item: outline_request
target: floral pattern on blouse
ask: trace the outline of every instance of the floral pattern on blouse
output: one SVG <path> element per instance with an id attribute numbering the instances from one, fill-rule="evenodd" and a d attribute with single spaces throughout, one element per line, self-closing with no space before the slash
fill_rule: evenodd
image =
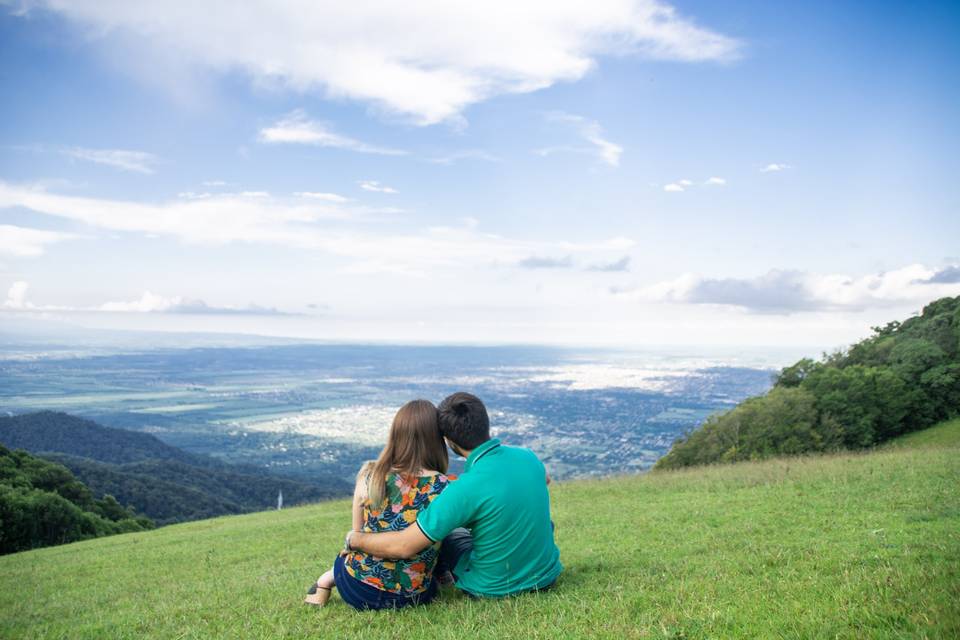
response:
<path id="1" fill-rule="evenodd" d="M 441 474 L 417 477 L 415 484 L 407 484 L 399 474 L 391 473 L 386 477 L 386 494 L 380 504 L 374 507 L 368 498 L 363 505 L 364 532 L 401 531 L 417 520 L 417 514 L 428 506 L 456 476 Z M 423 593 L 429 587 L 441 543 L 437 542 L 426 548 L 411 559 L 403 560 L 388 560 L 357 551 L 346 552 L 344 559 L 344 569 L 355 579 L 385 591 L 403 594 Z"/>

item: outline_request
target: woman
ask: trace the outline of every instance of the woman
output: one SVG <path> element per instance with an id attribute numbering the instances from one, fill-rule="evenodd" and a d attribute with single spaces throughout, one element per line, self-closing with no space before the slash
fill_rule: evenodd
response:
<path id="1" fill-rule="evenodd" d="M 439 430 L 436 407 L 427 400 L 415 400 L 403 405 L 394 418 L 386 445 L 376 461 L 366 463 L 358 473 L 352 508 L 353 530 L 371 532 L 402 530 L 417 520 L 417 515 L 454 479 L 445 475 L 448 467 L 447 449 Z M 332 569 L 323 574 L 311 588 L 305 602 L 322 607 L 326 603 L 335 585 L 343 600 L 358 610 L 394 608 L 427 603 L 437 595 L 437 584 L 433 577 L 440 544 L 436 542 L 409 560 L 386 560 L 355 551 L 339 553 Z"/>

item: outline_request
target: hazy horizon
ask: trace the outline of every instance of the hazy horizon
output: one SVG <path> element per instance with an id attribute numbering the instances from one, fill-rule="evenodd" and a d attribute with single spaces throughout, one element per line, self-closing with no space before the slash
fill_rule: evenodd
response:
<path id="1" fill-rule="evenodd" d="M 0 360 L 42 357 L 60 357 L 67 352 L 79 356 L 153 351 L 165 349 L 242 348 L 264 346 L 307 345 L 359 347 L 494 348 L 537 348 L 559 351 L 574 351 L 694 358 L 699 358 L 717 365 L 752 366 L 776 369 L 790 364 L 804 357 L 816 357 L 849 345 L 840 344 L 822 348 L 816 345 L 768 345 L 653 344 L 557 343 L 509 341 L 435 341 L 316 338 L 302 336 L 216 331 L 178 331 L 167 328 L 157 330 L 93 328 L 72 322 L 22 317 L 16 320 L 4 319 L 0 324 L 0 338 L 3 342 Z"/>

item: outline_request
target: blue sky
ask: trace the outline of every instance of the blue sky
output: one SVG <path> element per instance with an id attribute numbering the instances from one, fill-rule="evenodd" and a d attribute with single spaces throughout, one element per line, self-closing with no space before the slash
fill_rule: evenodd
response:
<path id="1" fill-rule="evenodd" d="M 346 340 L 598 344 L 784 345 L 828 349 L 863 336 L 869 326 L 909 314 L 936 297 L 960 294 L 960 160 L 960 12 L 955 3 L 658 3 L 630 1 L 471 4 L 414 2 L 396 8 L 363 2 L 346 9 L 283 3 L 93 2 L 0 3 L 0 299 L 0 319 L 46 318 L 99 327 L 232 331 Z"/>

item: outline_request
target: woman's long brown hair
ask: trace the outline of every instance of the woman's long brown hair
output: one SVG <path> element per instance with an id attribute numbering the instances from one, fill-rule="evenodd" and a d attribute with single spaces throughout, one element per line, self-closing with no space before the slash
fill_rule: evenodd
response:
<path id="1" fill-rule="evenodd" d="M 376 461 L 365 466 L 360 472 L 367 475 L 369 504 L 377 509 L 386 494 L 386 479 L 389 473 L 396 472 L 409 484 L 413 484 L 421 469 L 433 470 L 443 473 L 447 472 L 449 459 L 445 442 L 439 431 L 437 410 L 431 402 L 424 400 L 415 400 L 405 404 L 394 417 L 386 445 Z"/>

